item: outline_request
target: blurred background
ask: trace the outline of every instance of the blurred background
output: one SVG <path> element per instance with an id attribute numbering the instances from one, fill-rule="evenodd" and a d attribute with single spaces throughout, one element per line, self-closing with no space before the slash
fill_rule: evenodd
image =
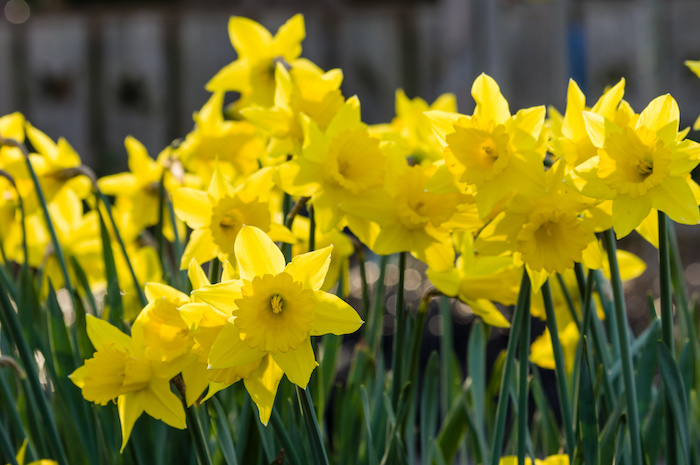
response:
<path id="1" fill-rule="evenodd" d="M 273 31 L 296 12 L 305 13 L 307 32 L 302 54 L 325 69 L 340 67 L 345 72 L 344 95 L 359 95 L 363 108 L 363 118 L 369 123 L 386 122 L 394 115 L 394 89 L 402 87 L 409 97 L 419 96 L 431 101 L 444 91 L 456 93 L 462 113 L 474 108 L 469 92 L 473 79 L 483 71 L 496 78 L 513 110 L 534 105 L 553 105 L 564 112 L 568 77 L 574 77 L 592 104 L 606 87 L 624 76 L 627 80 L 626 98 L 638 112 L 655 96 L 670 91 L 680 103 L 684 125 L 690 125 L 700 112 L 700 82 L 683 64 L 684 59 L 700 59 L 699 2 L 686 0 L 583 1 L 579 0 L 287 0 L 178 0 L 123 1 L 113 0 L 0 0 L 0 115 L 17 110 L 52 137 L 64 136 L 100 175 L 126 166 L 124 136 L 131 134 L 144 143 L 153 156 L 174 139 L 187 133 L 192 125 L 192 112 L 198 110 L 208 97 L 203 86 L 216 71 L 236 58 L 226 32 L 229 15 L 251 16 Z"/>
<path id="2" fill-rule="evenodd" d="M 626 98 L 638 112 L 654 97 L 669 91 L 680 103 L 683 127 L 691 125 L 700 112 L 700 80 L 683 65 L 683 60 L 700 58 L 700 0 L 629 0 L 605 1 L 571 0 L 285 0 L 178 0 L 123 1 L 113 0 L 0 0 L 0 115 L 18 110 L 53 139 L 63 136 L 76 148 L 84 161 L 101 175 L 126 170 L 125 136 L 132 135 L 144 143 L 153 157 L 174 139 L 185 135 L 192 128 L 192 115 L 209 97 L 203 86 L 216 71 L 236 58 L 226 30 L 229 15 L 253 17 L 273 32 L 297 11 L 305 14 L 307 37 L 303 43 L 303 55 L 325 69 L 342 67 L 345 77 L 343 88 L 345 96 L 359 95 L 364 120 L 369 123 L 388 122 L 394 114 L 394 91 L 400 87 L 411 97 L 420 96 L 431 102 L 444 91 L 457 94 L 460 112 L 470 113 L 474 105 L 469 91 L 474 78 L 483 71 L 497 79 L 513 110 L 534 105 L 553 105 L 564 113 L 569 76 L 576 80 L 592 105 L 606 87 L 626 77 Z M 634 236 L 621 245 L 644 257 L 651 271 L 628 288 L 634 330 L 647 325 L 646 291 L 652 288 L 657 296 L 656 250 Z M 700 262 L 700 248 L 695 247 L 694 230 L 679 227 L 681 243 L 688 252 L 686 269 L 691 291 L 700 290 Z M 417 272 L 418 283 L 410 284 L 419 296 L 428 285 Z M 470 320 L 468 312 L 458 323 L 467 325 Z M 433 324 L 431 332 L 440 333 L 440 322 Z M 391 299 L 392 271 L 387 296 Z"/>

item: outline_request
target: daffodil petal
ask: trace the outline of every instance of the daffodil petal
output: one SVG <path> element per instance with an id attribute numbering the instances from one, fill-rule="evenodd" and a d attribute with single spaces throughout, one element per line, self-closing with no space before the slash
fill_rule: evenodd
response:
<path id="1" fill-rule="evenodd" d="M 264 425 L 268 424 L 278 387 L 284 373 L 271 356 L 265 356 L 260 364 L 244 381 L 246 389 L 258 408 L 260 421 Z"/>
<path id="2" fill-rule="evenodd" d="M 282 272 L 285 267 L 285 259 L 282 253 L 270 238 L 261 230 L 253 226 L 244 226 L 238 234 L 234 246 L 234 251 L 238 264 L 238 269 L 242 279 L 252 280 L 256 276 L 262 276 L 266 274 L 276 275 Z"/>
<path id="3" fill-rule="evenodd" d="M 241 298 L 241 289 L 244 284 L 242 280 L 232 280 L 212 285 L 206 285 L 192 291 L 192 295 L 221 311 L 229 315 L 238 308 L 234 301 Z"/>
<path id="4" fill-rule="evenodd" d="M 205 263 L 216 257 L 217 253 L 217 248 L 210 229 L 206 228 L 193 230 L 182 257 L 180 265 L 180 269 L 183 270 L 187 269 L 190 261 L 194 259 L 199 263 Z"/>
<path id="5" fill-rule="evenodd" d="M 181 401 L 171 390 L 170 384 L 169 380 L 153 380 L 146 391 L 143 408 L 147 414 L 154 418 L 162 421 L 172 427 L 182 429 L 186 429 L 186 422 L 184 409 Z"/>
<path id="6" fill-rule="evenodd" d="M 315 317 L 311 334 L 315 336 L 331 333 L 336 335 L 349 334 L 357 331 L 364 322 L 353 308 L 348 304 L 337 296 L 321 291 L 317 291 L 314 293 L 317 302 L 314 308 Z"/>
<path id="7" fill-rule="evenodd" d="M 300 387 L 306 389 L 313 371 L 317 365 L 309 337 L 296 349 L 290 350 L 286 352 L 277 352 L 272 354 L 273 359 L 284 372 L 289 380 Z"/>
<path id="8" fill-rule="evenodd" d="M 190 302 L 189 296 L 165 284 L 155 282 L 145 283 L 145 293 L 148 300 L 150 302 L 163 298 L 172 302 L 178 306 L 186 304 Z"/>
<path id="9" fill-rule="evenodd" d="M 700 220 L 700 214 L 697 203 L 688 182 L 684 178 L 671 176 L 666 179 L 654 189 L 652 197 L 652 206 L 657 209 L 667 214 L 670 218 L 679 223 L 692 225 L 697 224 Z"/>
<path id="10" fill-rule="evenodd" d="M 187 224 L 190 228 L 195 229 L 200 228 L 207 225 L 211 218 L 211 205 L 207 196 L 207 192 L 191 188 L 184 187 L 177 190 L 173 195 L 173 205 L 176 215 Z"/>
<path id="11" fill-rule="evenodd" d="M 267 354 L 260 351 L 249 347 L 246 342 L 241 339 L 240 330 L 230 321 L 225 324 L 211 348 L 209 356 L 209 365 L 213 368 L 218 369 L 244 365 L 259 360 Z"/>
<path id="12" fill-rule="evenodd" d="M 114 343 L 115 348 L 123 351 L 127 351 L 131 348 L 132 344 L 131 338 L 106 321 L 87 314 L 86 319 L 88 336 L 94 347 L 98 350 L 103 344 Z"/>
<path id="13" fill-rule="evenodd" d="M 123 452 L 129 438 L 134 425 L 136 421 L 144 410 L 143 401 L 145 394 L 143 390 L 125 394 L 118 396 L 118 408 L 121 426 L 122 436 L 122 444 L 120 452 Z"/>
<path id="14" fill-rule="evenodd" d="M 188 271 L 188 276 L 192 285 L 192 288 L 196 290 L 201 287 L 206 286 L 211 284 L 204 271 L 194 258 L 189 262 Z"/>
<path id="15" fill-rule="evenodd" d="M 294 280 L 303 283 L 304 287 L 317 291 L 321 288 L 329 268 L 333 247 L 332 245 L 322 249 L 298 255 L 293 258 L 291 263 L 287 265 L 284 271 L 292 275 Z"/>
<path id="16" fill-rule="evenodd" d="M 637 199 L 633 199 L 626 195 L 619 195 L 613 201 L 613 207 L 612 211 L 613 225 L 618 239 L 626 236 L 643 221 L 649 213 L 652 207 L 652 202 L 648 194 Z"/>

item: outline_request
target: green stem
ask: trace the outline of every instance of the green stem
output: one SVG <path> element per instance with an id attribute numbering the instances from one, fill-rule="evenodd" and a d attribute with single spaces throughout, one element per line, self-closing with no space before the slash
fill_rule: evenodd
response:
<path id="1" fill-rule="evenodd" d="M 668 219 L 665 213 L 658 211 L 659 257 L 660 289 L 660 304 L 662 327 L 662 335 L 663 341 L 669 349 L 671 354 L 675 354 L 674 345 L 674 333 L 672 304 L 670 262 L 670 258 L 667 223 Z"/>
<path id="2" fill-rule="evenodd" d="M 314 211 L 312 205 L 308 205 L 307 208 L 309 220 L 309 225 L 308 248 L 308 252 L 314 251 L 316 247 L 315 242 L 316 225 Z"/>
<path id="3" fill-rule="evenodd" d="M 658 210 L 659 260 L 660 300 L 660 308 L 662 327 L 662 338 L 664 343 L 669 349 L 670 354 L 675 358 L 674 335 L 674 328 L 671 285 L 670 258 L 668 231 L 668 218 L 666 214 Z M 666 444 L 666 463 L 677 463 L 675 423 L 670 403 L 667 399 L 665 403 L 665 412 L 666 426 L 665 430 Z"/>
<path id="4" fill-rule="evenodd" d="M 37 405 L 44 420 L 43 426 L 48 429 L 49 444 L 53 452 L 58 458 L 59 464 L 67 465 L 68 461 L 56 425 L 52 412 L 43 390 L 35 364 L 34 355 L 29 348 L 21 330 L 17 316 L 7 296 L 5 287 L 0 281 L 0 306 L 1 320 L 16 347 L 22 360 L 29 383 L 32 395 Z"/>
<path id="5" fill-rule="evenodd" d="M 566 450 L 569 457 L 574 457 L 574 449 L 576 445 L 573 427 L 573 420 L 571 406 L 571 401 L 567 381 L 563 352 L 559 338 L 556 320 L 549 282 L 546 280 L 542 287 L 542 294 L 547 318 L 546 323 L 550 334 L 555 362 L 555 375 L 557 383 L 563 424 L 566 438 Z"/>
<path id="6" fill-rule="evenodd" d="M 329 465 L 328 457 L 326 452 L 318 422 L 314 408 L 312 407 L 312 403 L 308 389 L 303 389 L 298 386 L 295 386 L 301 413 L 305 426 L 309 440 L 311 444 L 311 451 L 314 458 L 313 463 L 317 465 Z"/>
<path id="7" fill-rule="evenodd" d="M 528 405 L 528 384 L 529 362 L 530 334 L 531 318 L 529 312 L 525 312 L 521 327 L 519 355 L 519 380 L 517 428 L 518 434 L 517 452 L 519 465 L 525 465 L 527 439 Z"/>
<path id="8" fill-rule="evenodd" d="M 383 313 L 385 294 L 385 279 L 389 256 L 383 254 L 380 258 L 380 271 L 375 290 L 374 303 L 371 308 L 372 313 L 369 318 L 368 332 L 369 338 L 368 344 L 373 354 L 378 354 L 383 331 Z"/>
<path id="9" fill-rule="evenodd" d="M 508 342 L 506 356 L 499 393 L 499 399 L 497 408 L 494 432 L 491 447 L 490 465 L 498 465 L 501 455 L 504 436 L 506 415 L 509 398 L 508 391 L 511 381 L 516 349 L 518 345 L 519 332 L 516 330 L 522 326 L 522 320 L 529 311 L 530 287 L 531 289 L 530 281 L 526 271 L 523 269 L 523 276 L 511 327 L 517 329 L 511 332 Z"/>
<path id="10" fill-rule="evenodd" d="M 184 404 L 184 397 L 183 399 L 183 405 L 185 408 L 187 422 L 190 435 L 193 441 L 198 463 L 200 465 L 208 465 L 212 464 L 211 455 L 208 446 L 207 439 L 198 416 L 195 406 L 188 408 Z"/>
<path id="11" fill-rule="evenodd" d="M 14 448 L 11 443 L 9 437 L 8 437 L 4 428 L 2 422 L 0 422 L 0 448 L 3 452 L 3 455 L 0 455 L 0 458 L 9 462 L 9 465 L 18 465 L 15 455 L 11 452 Z"/>
<path id="12" fill-rule="evenodd" d="M 392 400 L 395 410 L 397 406 L 403 382 L 403 357 L 398 356 L 403 352 L 405 337 L 405 319 L 404 296 L 404 283 L 406 263 L 406 252 L 400 252 L 399 257 L 399 277 L 396 292 L 395 325 L 392 364 L 393 381 L 392 382 Z"/>
<path id="13" fill-rule="evenodd" d="M 623 381 L 628 401 L 627 410 L 632 451 L 632 465 L 643 465 L 643 460 L 639 417 L 637 405 L 637 398 L 633 364 L 630 349 L 626 320 L 626 309 L 621 279 L 616 256 L 616 245 L 613 230 L 609 229 L 602 234 L 609 261 L 614 300 L 614 312 L 618 321 L 617 326 L 623 372 Z"/>
<path id="14" fill-rule="evenodd" d="M 127 250 L 116 223 L 114 219 L 110 203 L 98 187 L 95 185 L 96 192 L 104 206 L 113 229 L 116 238 L 126 262 L 134 285 L 137 291 L 141 305 L 145 307 L 148 303 L 143 287 L 141 286 L 139 282 L 132 264 L 127 252 Z"/>

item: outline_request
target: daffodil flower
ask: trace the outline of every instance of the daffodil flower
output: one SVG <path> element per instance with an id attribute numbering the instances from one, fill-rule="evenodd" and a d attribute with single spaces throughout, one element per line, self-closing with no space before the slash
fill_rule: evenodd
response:
<path id="1" fill-rule="evenodd" d="M 215 92 L 200 110 L 194 116 L 195 127 L 186 137 L 184 141 L 175 149 L 174 153 L 187 170 L 198 175 L 204 186 L 210 182 L 214 171 L 218 168 L 228 178 L 232 180 L 242 179 L 258 170 L 259 164 L 258 160 L 265 154 L 265 144 L 256 127 L 247 121 L 224 120 L 223 112 L 224 92 Z"/>
<path id="2" fill-rule="evenodd" d="M 581 164 L 573 172 L 572 181 L 582 194 L 594 198 L 612 201 L 612 223 L 618 238 L 626 236 L 646 218 L 653 208 L 664 212 L 674 221 L 685 224 L 697 224 L 700 220 L 698 205 L 686 176 L 700 161 L 700 144 L 690 140 L 683 140 L 683 134 L 678 131 L 680 115 L 676 101 L 668 94 L 656 98 L 646 107 L 632 125 L 620 126 L 596 113 L 584 112 L 586 127 L 593 143 L 598 149 L 598 155 Z"/>
<path id="3" fill-rule="evenodd" d="M 545 108 L 541 106 L 521 110 L 515 115 L 511 115 L 508 103 L 501 93 L 497 83 L 489 76 L 482 74 L 475 81 L 472 87 L 472 95 L 477 104 L 472 116 L 435 110 L 426 112 L 438 139 L 445 148 L 445 163 L 458 182 L 475 188 L 475 197 L 480 217 L 484 218 L 491 214 L 496 205 L 515 194 L 528 195 L 541 195 L 544 188 L 544 171 L 542 163 L 544 157 L 545 145 L 541 136 L 544 124 Z"/>
<path id="4" fill-rule="evenodd" d="M 305 389 L 316 364 L 310 337 L 329 333 L 344 334 L 355 332 L 363 322 L 353 308 L 336 296 L 320 290 L 328 269 L 332 246 L 298 256 L 285 266 L 284 256 L 267 235 L 258 228 L 247 226 L 242 228 L 235 242 L 235 254 L 241 279 L 204 287 L 194 291 L 195 295 L 230 317 L 214 342 L 209 355 L 210 368 L 223 368 L 241 366 L 269 357 L 280 369 L 296 385 Z"/>
<path id="5" fill-rule="evenodd" d="M 276 61 L 282 61 L 293 67 L 300 62 L 301 43 L 305 37 L 304 17 L 298 13 L 280 27 L 274 37 L 260 24 L 250 19 L 242 17 L 231 17 L 228 24 L 228 29 L 231 42 L 238 55 L 236 60 L 223 68 L 207 83 L 206 88 L 209 92 L 236 91 L 242 94 L 241 101 L 267 106 L 272 106 L 275 89 L 274 73 Z"/>
<path id="6" fill-rule="evenodd" d="M 186 269 L 193 258 L 199 263 L 204 263 L 216 257 L 222 261 L 233 260 L 234 249 L 233 245 L 237 235 L 244 224 L 257 226 L 273 235 L 275 240 L 295 242 L 296 238 L 286 227 L 272 222 L 272 215 L 267 195 L 273 188 L 272 178 L 268 167 L 260 170 L 246 180 L 244 184 L 235 189 L 226 181 L 219 168 L 216 168 L 207 192 L 185 187 L 178 189 L 173 196 L 174 207 L 176 215 L 187 223 L 193 230 L 182 257 L 180 265 L 181 269 Z"/>
<path id="7" fill-rule="evenodd" d="M 423 99 L 419 97 L 409 99 L 401 88 L 395 92 L 395 111 L 396 115 L 389 124 L 378 124 L 370 127 L 370 132 L 381 139 L 394 142 L 401 154 L 418 162 L 426 160 L 430 162 L 441 160 L 443 153 L 443 149 L 433 131 L 429 120 L 423 113 L 431 110 L 435 110 L 453 113 L 457 111 L 456 98 L 454 94 L 447 93 L 441 95 L 430 105 Z"/>
<path id="8" fill-rule="evenodd" d="M 102 405 L 117 399 L 122 435 L 122 452 L 127 443 L 136 420 L 144 411 L 153 418 L 158 419 L 175 428 L 184 429 L 186 425 L 185 413 L 181 400 L 171 391 L 170 380 L 181 371 L 182 367 L 188 362 L 189 355 L 184 355 L 167 362 L 151 360 L 146 356 L 142 323 L 137 321 L 132 328 L 132 337 L 126 335 L 105 321 L 87 314 L 87 327 L 88 335 L 96 351 L 93 357 L 70 375 L 71 380 L 82 390 L 83 397 L 87 400 Z"/>
<path id="9" fill-rule="evenodd" d="M 341 70 L 336 69 L 323 73 L 321 69 L 293 68 L 289 71 L 279 62 L 275 72 L 276 88 L 274 102 L 274 106 L 268 108 L 263 106 L 251 105 L 241 110 L 242 116 L 269 135 L 268 154 L 273 162 L 283 155 L 297 155 L 301 153 L 304 136 L 302 128 L 302 115 L 305 115 L 317 123 L 321 131 L 325 130 L 333 117 L 343 105 L 345 101 L 339 88 L 342 82 L 343 75 Z"/>

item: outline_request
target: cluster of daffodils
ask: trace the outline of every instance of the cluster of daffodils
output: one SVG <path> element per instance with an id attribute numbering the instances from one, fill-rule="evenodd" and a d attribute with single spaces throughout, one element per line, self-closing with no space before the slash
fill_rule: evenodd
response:
<path id="1" fill-rule="evenodd" d="M 142 411 L 178 429 L 186 426 L 184 406 L 203 401 L 241 379 L 258 408 L 261 423 L 267 424 L 281 377 L 305 389 L 316 365 L 312 336 L 353 333 L 363 324 L 357 312 L 329 290 L 347 278 L 348 259 L 355 252 L 352 236 L 377 255 L 409 253 L 428 266 L 427 276 L 440 292 L 460 299 L 490 326 L 510 326 L 497 305 L 514 305 L 524 268 L 536 295 L 548 277 L 558 275 L 575 289 L 574 263 L 598 270 L 605 256 L 596 234 L 613 227 L 619 239 L 636 230 L 655 245 L 657 210 L 682 224 L 698 224 L 700 190 L 689 174 L 700 160 L 700 145 L 684 138 L 688 131 L 679 131 L 679 107 L 669 94 L 656 98 L 638 115 L 623 98 L 625 81 L 615 84 L 590 108 L 575 82 L 570 81 L 565 114 L 540 106 L 512 112 L 497 83 L 487 75 L 478 76 L 471 88 L 476 107 L 472 115 L 458 114 L 453 94 L 442 95 L 433 104 L 396 92 L 396 117 L 388 124 L 369 126 L 362 121 L 359 98 L 341 94 L 342 70 L 325 71 L 300 55 L 306 27 L 299 14 L 285 23 L 274 36 L 253 20 L 231 17 L 228 31 L 238 58 L 218 72 L 205 87 L 212 95 L 196 114 L 192 131 L 153 159 L 135 138 L 125 139 L 130 171 L 93 181 L 67 140 L 53 141 L 16 114 L 0 117 L 0 166 L 7 176 L 0 201 L 2 258 L 42 270 L 43 289 L 64 287 L 64 276 L 40 205 L 46 204 L 71 277 L 84 278 L 96 294 L 107 287 L 100 218 L 113 217 L 108 233 L 124 303 L 125 332 L 99 317 L 88 317 L 87 330 L 96 351 L 71 377 L 88 401 L 103 404 L 117 400 L 124 444 Z M 170 242 L 186 244 L 176 266 L 188 271 L 189 281 L 177 289 L 169 286 L 157 245 L 159 233 Z M 571 360 L 580 335 L 564 302 L 564 288 L 555 291 L 560 337 Z M 552 350 L 546 335 L 533 343 L 532 362 L 552 368 Z M 625 277 L 631 280 L 644 270 L 643 261 L 625 254 Z M 115 197 L 110 211 L 91 192 Z M 533 296 L 532 314 L 543 319 L 546 314 Z M 241 95 L 235 103 L 224 106 L 227 91 Z M 292 250 L 289 264 L 276 243 Z M 32 176 L 35 172 L 44 198 L 39 199 Z M 201 265 L 223 270 L 207 277 Z M 292 203 L 305 213 L 290 214 Z M 20 150 L 26 140 L 33 153 Z"/>

